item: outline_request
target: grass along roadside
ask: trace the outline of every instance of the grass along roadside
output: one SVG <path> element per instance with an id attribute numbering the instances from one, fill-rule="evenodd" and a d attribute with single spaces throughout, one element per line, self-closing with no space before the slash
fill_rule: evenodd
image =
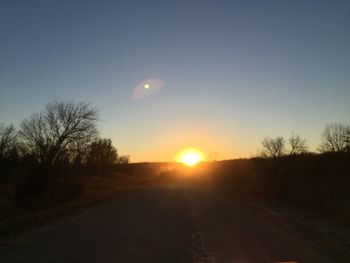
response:
<path id="1" fill-rule="evenodd" d="M 292 225 L 299 229 L 309 241 L 310 245 L 323 256 L 324 262 L 348 262 L 350 258 L 350 226 L 348 218 L 343 218 L 331 216 L 314 210 L 292 205 L 282 201 L 278 201 L 264 198 L 244 192 L 236 192 L 231 189 L 224 187 L 214 186 L 212 189 L 229 200 L 230 202 L 239 203 L 245 206 L 249 206 L 259 211 L 281 217 L 288 221 Z"/>
<path id="2" fill-rule="evenodd" d="M 115 173 L 111 175 L 98 177 L 94 176 L 76 176 L 74 179 L 75 182 L 80 184 L 82 188 L 82 191 L 76 199 L 58 206 L 42 210 L 13 215 L 3 219 L 0 222 L 0 239 L 1 245 L 6 245 L 6 240 L 15 236 L 23 232 L 34 228 L 40 226 L 83 212 L 95 205 L 111 199 L 117 198 L 122 195 L 141 188 L 153 182 L 154 178 L 143 176 L 130 176 L 118 173 Z"/>

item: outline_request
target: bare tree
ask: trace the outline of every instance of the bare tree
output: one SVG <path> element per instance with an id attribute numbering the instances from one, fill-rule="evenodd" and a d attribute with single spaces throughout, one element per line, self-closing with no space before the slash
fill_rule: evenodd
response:
<path id="1" fill-rule="evenodd" d="M 301 138 L 299 135 L 294 135 L 294 133 L 291 134 L 293 135 L 289 138 L 290 154 L 291 155 L 295 155 L 305 153 L 309 150 L 308 149 L 306 142 L 306 139 Z"/>
<path id="2" fill-rule="evenodd" d="M 346 143 L 345 151 L 349 153 L 350 153 L 350 130 L 349 125 L 346 133 L 345 145 Z"/>
<path id="3" fill-rule="evenodd" d="M 128 164 L 130 161 L 130 156 L 128 155 L 122 155 L 118 158 L 117 163 L 122 164 Z"/>
<path id="4" fill-rule="evenodd" d="M 270 157 L 274 158 L 283 156 L 283 155 L 285 152 L 285 141 L 283 137 L 279 137 L 273 138 L 265 137 L 263 141 L 262 142 L 263 149 L 262 152 L 262 156 L 265 157 Z"/>
<path id="5" fill-rule="evenodd" d="M 335 123 L 331 124 L 327 124 L 325 128 L 321 136 L 322 136 L 321 143 L 318 149 L 322 152 L 344 152 L 349 151 L 350 147 L 349 145 L 350 139 L 350 125 L 343 124 L 339 123 Z"/>
<path id="6" fill-rule="evenodd" d="M 57 161 L 70 151 L 71 151 L 73 146 L 78 142 L 86 140 L 92 140 L 97 134 L 96 124 L 97 118 L 97 111 L 87 103 L 82 102 L 78 103 L 61 101 L 55 101 L 52 103 L 47 104 L 44 110 L 39 113 L 33 114 L 30 118 L 23 121 L 21 125 L 21 129 L 20 133 L 26 144 L 31 154 L 37 157 L 38 161 L 41 163 L 49 165 L 55 165 Z"/>
<path id="7" fill-rule="evenodd" d="M 13 125 L 12 124 L 7 126 L 1 125 L 0 126 L 0 160 L 8 159 L 12 155 L 16 152 L 17 152 L 17 133 Z"/>

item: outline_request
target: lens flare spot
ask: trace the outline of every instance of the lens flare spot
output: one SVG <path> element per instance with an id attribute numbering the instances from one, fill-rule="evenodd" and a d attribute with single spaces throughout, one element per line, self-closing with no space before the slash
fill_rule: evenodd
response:
<path id="1" fill-rule="evenodd" d="M 147 79 L 139 83 L 138 84 L 134 89 L 132 93 L 132 98 L 135 99 L 142 99 L 146 97 L 151 96 L 157 93 L 162 90 L 165 84 L 165 83 L 163 80 L 155 78 L 149 78 L 151 79 Z"/>

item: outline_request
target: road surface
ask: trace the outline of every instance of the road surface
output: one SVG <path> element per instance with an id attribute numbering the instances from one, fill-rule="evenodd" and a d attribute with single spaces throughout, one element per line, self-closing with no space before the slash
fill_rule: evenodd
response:
<path id="1" fill-rule="evenodd" d="M 98 206 L 85 213 L 22 235 L 7 245 L 0 248 L 0 262 L 24 262 L 28 263 L 53 262 L 183 262 L 235 262 L 239 263 L 262 262 L 321 262 L 316 257 L 312 249 L 300 232 L 281 216 L 260 208 L 245 204 L 244 199 L 237 202 L 230 201 L 221 195 L 208 189 L 180 183 L 165 187 L 152 187 L 128 194 L 121 198 Z"/>

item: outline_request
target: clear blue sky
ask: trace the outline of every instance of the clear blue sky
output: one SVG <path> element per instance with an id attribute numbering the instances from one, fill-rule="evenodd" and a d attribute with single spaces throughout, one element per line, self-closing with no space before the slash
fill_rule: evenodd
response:
<path id="1" fill-rule="evenodd" d="M 100 110 L 100 128 L 102 136 L 111 137 L 121 153 L 130 154 L 132 161 L 171 161 L 178 151 L 187 147 L 195 147 L 216 158 L 223 159 L 238 157 L 248 157 L 257 153 L 263 136 L 288 136 L 293 131 L 307 138 L 312 150 L 317 147 L 323 127 L 330 122 L 350 123 L 350 1 L 289 1 L 285 0 L 267 1 L 96 1 L 26 1 L 6 0 L 0 2 L 0 122 L 16 124 L 54 99 L 69 99 L 89 101 Z M 164 89 L 143 99 L 134 100 L 130 97 L 137 84 L 148 78 L 158 78 L 165 82 Z"/>

